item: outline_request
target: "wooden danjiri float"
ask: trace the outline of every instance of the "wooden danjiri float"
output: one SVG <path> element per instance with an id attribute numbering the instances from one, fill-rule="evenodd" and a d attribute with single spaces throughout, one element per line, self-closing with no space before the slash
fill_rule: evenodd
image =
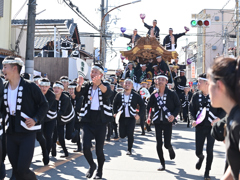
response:
<path id="1" fill-rule="evenodd" d="M 173 59 L 177 58 L 178 54 L 176 51 L 167 51 L 159 42 L 155 37 L 151 37 L 147 36 L 148 37 L 142 37 L 136 42 L 135 47 L 128 51 L 120 51 L 121 54 L 130 61 L 136 61 L 138 57 L 140 65 L 141 64 L 146 64 L 149 60 L 153 59 L 153 64 L 157 64 L 156 57 L 161 56 L 165 62 L 171 62 L 171 59 Z"/>

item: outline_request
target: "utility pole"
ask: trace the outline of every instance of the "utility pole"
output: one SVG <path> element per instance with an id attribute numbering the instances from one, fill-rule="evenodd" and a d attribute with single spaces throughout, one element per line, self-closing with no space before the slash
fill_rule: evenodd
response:
<path id="1" fill-rule="evenodd" d="M 185 57 L 186 71 L 186 76 L 188 79 L 188 71 L 187 60 L 188 56 L 187 58 L 188 52 L 188 38 L 186 38 L 186 42 L 185 51 Z"/>
<path id="2" fill-rule="evenodd" d="M 99 40 L 101 41 L 100 44 L 101 42 L 100 55 L 100 59 L 102 62 L 102 66 L 105 67 L 105 51 L 106 47 L 105 38 L 103 37 Z M 102 0 L 101 3 L 101 20 L 102 20 L 105 14 L 105 5 L 104 1 L 106 0 Z M 102 23 L 101 30 L 101 32 L 104 37 L 105 34 L 105 27 L 106 23 L 105 22 L 105 18 Z"/>
<path id="3" fill-rule="evenodd" d="M 34 67 L 34 44 L 35 30 L 35 26 L 36 8 L 36 0 L 29 0 L 28 7 L 28 13 L 27 30 L 27 37 L 26 48 L 25 65 L 25 72 L 30 74 L 33 75 Z"/>
<path id="4" fill-rule="evenodd" d="M 239 8 L 240 0 L 236 0 L 236 20 L 237 28 L 236 26 L 237 34 L 237 51 L 236 54 L 238 58 L 239 56 Z"/>
<path id="5" fill-rule="evenodd" d="M 224 32 L 225 46 L 224 44 L 225 47 L 224 52 L 224 56 L 227 57 L 228 57 L 228 33 L 227 35 L 228 31 L 228 28 L 226 27 Z"/>
<path id="6" fill-rule="evenodd" d="M 222 16 L 222 38 L 224 38 L 224 10 L 221 10 Z M 223 45 L 222 54 L 224 54 L 224 47 Z"/>

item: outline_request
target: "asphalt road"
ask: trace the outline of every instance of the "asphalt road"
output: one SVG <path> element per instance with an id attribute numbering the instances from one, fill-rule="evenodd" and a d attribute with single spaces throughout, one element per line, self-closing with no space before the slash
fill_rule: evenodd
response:
<path id="1" fill-rule="evenodd" d="M 174 127 L 173 128 L 172 144 L 176 154 L 176 158 L 174 160 L 170 160 L 168 152 L 164 147 L 164 155 L 166 162 L 166 171 L 156 171 L 160 164 L 156 150 L 156 146 L 154 126 L 151 127 L 153 131 L 148 133 L 144 136 L 141 136 L 140 127 L 136 125 L 135 133 L 135 137 L 132 156 L 126 156 L 127 144 L 127 139 L 115 140 L 111 140 L 111 142 L 106 142 L 104 150 L 106 159 L 103 172 L 103 179 L 112 180 L 153 180 L 157 179 L 166 180 L 199 180 L 203 179 L 206 161 L 204 160 L 203 165 L 201 170 L 196 170 L 195 165 L 197 161 L 197 157 L 195 155 L 195 128 L 187 128 L 185 123 L 181 123 Z M 37 142 L 31 168 L 33 169 L 38 176 L 38 180 L 79 180 L 86 179 L 85 174 L 88 169 L 88 165 L 82 153 L 73 153 L 73 151 L 77 146 L 69 141 L 66 142 L 69 153 L 69 158 L 60 158 L 63 153 L 60 146 L 58 146 L 56 158 L 50 157 L 50 162 L 48 166 L 43 166 L 42 160 L 41 149 Z M 220 179 L 223 173 L 225 162 L 224 143 L 215 141 L 214 150 L 214 158 L 210 175 L 212 180 Z M 6 160 L 7 176 L 6 180 L 8 180 L 11 175 L 11 165 Z M 94 158 L 96 163 L 96 158 L 94 148 L 93 149 Z M 206 152 L 204 148 L 204 156 Z"/>

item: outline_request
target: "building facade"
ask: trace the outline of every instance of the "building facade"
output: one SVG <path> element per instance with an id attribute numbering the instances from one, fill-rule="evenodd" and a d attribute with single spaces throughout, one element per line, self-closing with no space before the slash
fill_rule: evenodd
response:
<path id="1" fill-rule="evenodd" d="M 230 46 L 230 47 L 234 45 L 234 40 L 230 39 L 229 40 L 227 44 L 225 40 L 226 39 L 227 39 L 224 32 L 226 29 L 227 33 L 226 34 L 234 29 L 234 10 L 230 10 L 210 9 L 204 9 L 198 14 L 201 15 L 206 14 L 210 15 L 210 17 L 211 23 L 209 27 L 198 27 L 197 32 L 198 36 L 197 37 L 197 53 L 196 68 L 197 74 L 203 73 L 204 72 L 206 73 L 208 68 L 212 66 L 213 63 L 216 56 L 224 55 L 224 50 Z"/>

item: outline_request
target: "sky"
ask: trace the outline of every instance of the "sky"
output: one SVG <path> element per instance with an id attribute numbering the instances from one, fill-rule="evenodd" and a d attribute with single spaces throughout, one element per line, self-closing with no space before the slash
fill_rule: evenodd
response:
<path id="1" fill-rule="evenodd" d="M 196 14 L 205 9 L 228 9 L 234 9 L 235 5 L 235 0 L 158 0 L 143 0 L 140 2 L 128 5 L 115 10 L 110 13 L 110 20 L 108 26 L 109 26 L 108 30 L 115 33 L 116 35 L 113 39 L 112 46 L 115 52 L 108 49 L 107 54 L 107 62 L 106 67 L 110 69 L 116 69 L 120 58 L 120 50 L 126 50 L 129 39 L 119 37 L 121 27 L 125 27 L 127 29 L 126 34 L 132 34 L 133 29 L 137 28 L 139 35 L 146 36 L 148 30 L 144 27 L 139 15 L 142 13 L 146 15 L 145 22 L 151 24 L 155 18 L 158 22 L 157 26 L 160 28 L 160 38 L 162 43 L 164 38 L 168 33 L 169 27 L 173 28 L 174 33 L 180 33 L 184 32 L 184 26 L 190 27 L 189 36 L 184 36 L 178 39 L 178 43 L 177 52 L 179 53 L 180 61 L 184 61 L 185 57 L 181 47 L 186 46 L 186 41 L 193 42 L 197 40 L 196 34 L 196 28 L 191 28 L 190 24 L 191 20 L 191 14 Z M 36 16 L 36 19 L 74 19 L 74 22 L 78 24 L 78 28 L 80 32 L 88 32 L 97 33 L 97 31 L 92 28 L 81 19 L 61 0 L 36 0 L 37 4 L 37 13 L 45 9 L 45 11 Z M 73 4 L 79 7 L 79 9 L 95 26 L 99 27 L 101 22 L 101 14 L 99 10 L 100 8 L 101 0 L 72 0 Z M 14 17 L 26 0 L 12 0 L 12 18 Z M 115 7 L 136 0 L 108 0 L 109 10 Z M 27 12 L 27 5 L 25 5 L 21 11 L 16 17 L 15 19 L 24 19 Z M 94 38 L 94 46 L 98 48 L 99 46 L 99 38 Z M 111 19 L 119 18 L 115 24 L 113 19 L 111 23 Z"/>

